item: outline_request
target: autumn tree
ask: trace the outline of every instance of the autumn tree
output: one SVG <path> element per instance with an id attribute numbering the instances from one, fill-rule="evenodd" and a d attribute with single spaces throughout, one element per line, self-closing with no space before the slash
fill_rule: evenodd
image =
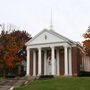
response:
<path id="1" fill-rule="evenodd" d="M 0 36 L 0 62 L 3 63 L 5 67 L 6 67 L 10 70 L 14 69 L 16 67 L 16 63 L 19 62 L 23 61 L 21 60 L 26 60 L 26 56 L 22 55 L 20 51 L 20 50 L 24 51 L 23 50 L 25 51 L 26 49 L 25 44 L 30 38 L 31 40 L 31 35 L 29 35 L 26 31 L 14 30 L 8 31 L 2 30 Z"/>
<path id="2" fill-rule="evenodd" d="M 85 39 L 85 41 L 83 41 L 83 45 L 85 52 L 87 56 L 90 56 L 90 26 L 89 26 L 87 31 L 83 34 L 83 36 Z"/>

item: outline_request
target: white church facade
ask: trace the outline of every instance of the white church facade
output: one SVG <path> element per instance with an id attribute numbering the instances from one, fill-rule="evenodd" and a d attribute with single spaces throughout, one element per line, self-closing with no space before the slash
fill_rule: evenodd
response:
<path id="1" fill-rule="evenodd" d="M 37 76 L 46 75 L 63 76 L 75 76 L 79 75 L 81 69 L 82 63 L 82 57 L 81 52 L 82 54 L 82 48 L 79 43 L 73 41 L 59 34 L 52 30 L 49 30 L 45 29 L 43 30 L 30 40 L 25 44 L 27 48 L 27 66 L 26 75 L 29 76 L 35 77 Z"/>

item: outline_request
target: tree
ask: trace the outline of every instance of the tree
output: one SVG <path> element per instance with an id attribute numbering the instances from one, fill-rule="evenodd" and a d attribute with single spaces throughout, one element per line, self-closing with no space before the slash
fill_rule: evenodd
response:
<path id="1" fill-rule="evenodd" d="M 87 56 L 90 56 L 90 26 L 89 26 L 87 31 L 83 34 L 83 36 L 85 39 L 85 41 L 83 41 L 83 45 L 85 52 Z"/>
<path id="2" fill-rule="evenodd" d="M 14 30 L 10 31 L 12 30 L 8 31 L 2 30 L 0 36 L 0 62 L 3 63 L 4 67 L 8 69 L 9 70 L 13 70 L 16 66 L 16 64 L 21 62 L 22 60 L 26 60 L 26 56 L 25 57 L 23 53 L 23 55 L 21 54 L 19 53 L 21 53 L 20 50 L 24 50 L 25 51 L 26 50 L 25 43 L 29 40 L 31 39 L 31 35 L 26 32 L 27 31 Z M 26 51 L 25 54 L 26 55 Z"/>

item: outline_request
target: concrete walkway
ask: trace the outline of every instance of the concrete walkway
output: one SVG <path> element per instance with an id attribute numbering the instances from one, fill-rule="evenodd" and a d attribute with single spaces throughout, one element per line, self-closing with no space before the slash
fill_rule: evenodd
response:
<path id="1" fill-rule="evenodd" d="M 16 77 L 18 78 L 11 79 L 7 79 L 1 82 L 0 83 L 0 90 L 10 90 L 14 87 L 12 86 L 17 87 L 23 85 L 27 82 L 27 79 L 24 77 Z"/>

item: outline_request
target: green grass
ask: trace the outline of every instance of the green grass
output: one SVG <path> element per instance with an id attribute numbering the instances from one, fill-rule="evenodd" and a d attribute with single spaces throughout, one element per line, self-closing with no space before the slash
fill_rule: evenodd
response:
<path id="1" fill-rule="evenodd" d="M 46 80 L 39 80 L 33 81 L 26 86 L 22 86 L 15 89 L 13 90 L 90 90 L 90 77 L 61 77 L 63 78 L 58 78 Z"/>
<path id="2" fill-rule="evenodd" d="M 2 77 L 0 77 L 0 81 L 1 81 L 5 78 Z"/>

